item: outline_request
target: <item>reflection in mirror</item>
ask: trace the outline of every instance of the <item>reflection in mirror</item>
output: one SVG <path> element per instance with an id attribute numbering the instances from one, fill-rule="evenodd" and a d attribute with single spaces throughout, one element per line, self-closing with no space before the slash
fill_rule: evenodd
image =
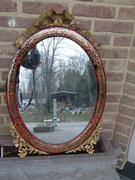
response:
<path id="1" fill-rule="evenodd" d="M 71 40 L 67 38 L 59 37 L 51 37 L 43 40 L 36 45 L 37 46 L 30 51 L 25 58 L 22 65 L 19 70 L 17 79 L 16 86 L 17 101 L 22 118 L 28 129 L 37 137 L 47 143 L 56 144 L 64 143 L 74 138 L 81 133 L 81 131 L 85 128 L 92 116 L 96 102 L 97 94 L 97 84 L 94 69 L 89 57 L 86 53 L 78 44 Z"/>

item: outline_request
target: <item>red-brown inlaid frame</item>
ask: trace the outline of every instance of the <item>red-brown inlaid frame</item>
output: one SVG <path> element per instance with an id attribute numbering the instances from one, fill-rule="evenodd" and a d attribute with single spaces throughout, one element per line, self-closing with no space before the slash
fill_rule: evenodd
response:
<path id="1" fill-rule="evenodd" d="M 24 141 L 31 146 L 40 151 L 43 152 L 51 154 L 58 154 L 70 151 L 76 148 L 86 141 L 92 134 L 100 122 L 104 107 L 105 103 L 106 95 L 106 82 L 104 70 L 101 61 L 100 57 L 95 49 L 91 43 L 84 37 L 78 33 L 66 27 L 51 27 L 40 31 L 36 33 L 29 38 L 28 38 L 19 51 L 16 56 L 11 67 L 8 78 L 7 89 L 7 103 L 9 112 L 14 126 L 17 132 Z M 29 131 L 24 123 L 22 118 L 19 112 L 19 109 L 16 102 L 16 80 L 17 72 L 19 69 L 21 64 L 22 64 L 24 57 L 29 51 L 31 49 L 40 41 L 46 38 L 51 37 L 55 37 L 53 36 L 65 37 L 70 39 L 74 41 L 81 46 L 90 58 L 95 69 L 96 78 L 98 83 L 98 94 L 94 113 L 93 113 L 92 117 L 89 122 L 85 129 L 76 137 L 69 141 L 61 144 L 49 144 L 44 142 L 37 138 Z"/>

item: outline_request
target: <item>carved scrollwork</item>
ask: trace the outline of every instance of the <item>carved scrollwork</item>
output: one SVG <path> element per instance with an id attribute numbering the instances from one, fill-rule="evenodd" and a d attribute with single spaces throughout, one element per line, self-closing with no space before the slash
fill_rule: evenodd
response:
<path id="1" fill-rule="evenodd" d="M 92 154 L 94 153 L 94 144 L 95 146 L 98 141 L 100 137 L 100 132 L 101 134 L 102 127 L 101 123 L 99 124 L 98 124 L 95 130 L 89 138 L 83 143 L 78 147 L 72 150 L 67 152 L 67 153 L 71 153 L 82 152 L 80 151 L 86 152 L 91 155 Z"/>
<path id="2" fill-rule="evenodd" d="M 16 148 L 18 148 L 18 156 L 22 158 L 23 158 L 28 155 L 34 154 L 38 154 L 39 155 L 44 154 L 46 155 L 49 154 L 38 150 L 35 148 L 31 146 L 27 143 L 23 140 L 25 139 L 20 138 L 20 137 L 17 132 L 12 123 L 10 126 L 10 133 L 13 139 L 13 143 L 14 143 Z M 95 130 L 89 138 L 83 143 L 78 147 L 74 149 L 67 152 L 65 153 L 71 153 L 82 152 L 80 151 L 86 152 L 90 155 L 94 153 L 94 146 L 98 141 L 100 137 L 100 132 L 101 134 L 102 127 L 101 123 L 99 124 L 98 124 Z"/>
<path id="3" fill-rule="evenodd" d="M 23 32 L 18 38 L 15 44 L 17 48 L 21 48 L 21 47 L 25 40 L 33 34 L 39 31 L 40 30 L 50 27 L 58 26 L 61 27 L 67 27 L 79 33 L 85 37 L 87 39 L 91 39 L 91 41 L 96 49 L 98 49 L 101 45 L 101 44 L 97 42 L 94 38 L 91 38 L 91 33 L 88 31 L 84 31 L 81 27 L 79 22 L 74 20 L 74 17 L 65 10 L 60 14 L 57 14 L 53 9 L 46 13 L 42 13 L 33 23 L 32 26 Z"/>
<path id="4" fill-rule="evenodd" d="M 12 141 L 15 145 L 16 148 L 18 148 L 18 156 L 22 158 L 23 158 L 28 155 L 35 154 L 39 154 L 39 155 L 43 154 L 47 154 L 47 153 L 40 151 L 33 147 L 29 144 L 24 141 L 25 140 L 21 138 L 18 134 L 13 124 L 11 122 L 10 127 L 10 133 L 12 137 Z"/>

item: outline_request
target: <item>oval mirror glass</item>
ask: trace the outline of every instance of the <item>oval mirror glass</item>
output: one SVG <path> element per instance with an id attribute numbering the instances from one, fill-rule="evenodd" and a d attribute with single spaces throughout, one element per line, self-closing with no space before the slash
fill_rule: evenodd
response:
<path id="1" fill-rule="evenodd" d="M 64 143 L 71 140 L 81 133 L 91 119 L 95 108 L 98 91 L 96 78 L 95 71 L 92 64 L 90 59 L 85 51 L 75 42 L 67 38 L 63 37 L 49 37 L 37 43 L 35 47 L 29 51 L 29 52 L 25 57 L 23 62 L 19 69 L 18 74 L 16 85 L 16 94 L 18 107 L 23 120 L 27 128 L 38 138 L 46 143 L 55 144 L 59 144 Z"/>

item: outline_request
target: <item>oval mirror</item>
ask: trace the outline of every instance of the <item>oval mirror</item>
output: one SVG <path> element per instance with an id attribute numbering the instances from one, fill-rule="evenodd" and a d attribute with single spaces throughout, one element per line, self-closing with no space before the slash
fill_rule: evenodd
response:
<path id="1" fill-rule="evenodd" d="M 82 150 L 92 154 L 93 150 L 93 144 L 95 144 L 99 138 L 99 134 L 101 127 L 101 117 L 105 102 L 105 76 L 101 61 L 99 56 L 93 45 L 82 35 L 68 27 L 62 26 L 52 26 L 37 32 L 28 38 L 20 49 L 15 58 L 9 73 L 7 88 L 7 102 L 10 115 L 14 126 L 14 130 L 16 134 L 16 145 L 21 142 L 20 149 L 20 156 L 23 157 L 30 153 L 35 152 L 46 154 L 56 154 L 80 151 Z"/>
<path id="2" fill-rule="evenodd" d="M 95 108 L 98 90 L 95 72 L 91 61 L 89 57 L 83 49 L 75 42 L 67 38 L 63 37 L 49 37 L 37 43 L 35 47 L 29 51 L 25 58 L 24 62 L 19 70 L 16 95 L 20 113 L 25 124 L 30 131 L 37 137 L 47 143 L 53 144 L 57 144 L 64 143 L 71 140 L 81 133 L 91 119 Z M 30 67 L 29 61 L 34 62 L 32 67 Z M 37 60 L 37 64 L 35 63 Z"/>

